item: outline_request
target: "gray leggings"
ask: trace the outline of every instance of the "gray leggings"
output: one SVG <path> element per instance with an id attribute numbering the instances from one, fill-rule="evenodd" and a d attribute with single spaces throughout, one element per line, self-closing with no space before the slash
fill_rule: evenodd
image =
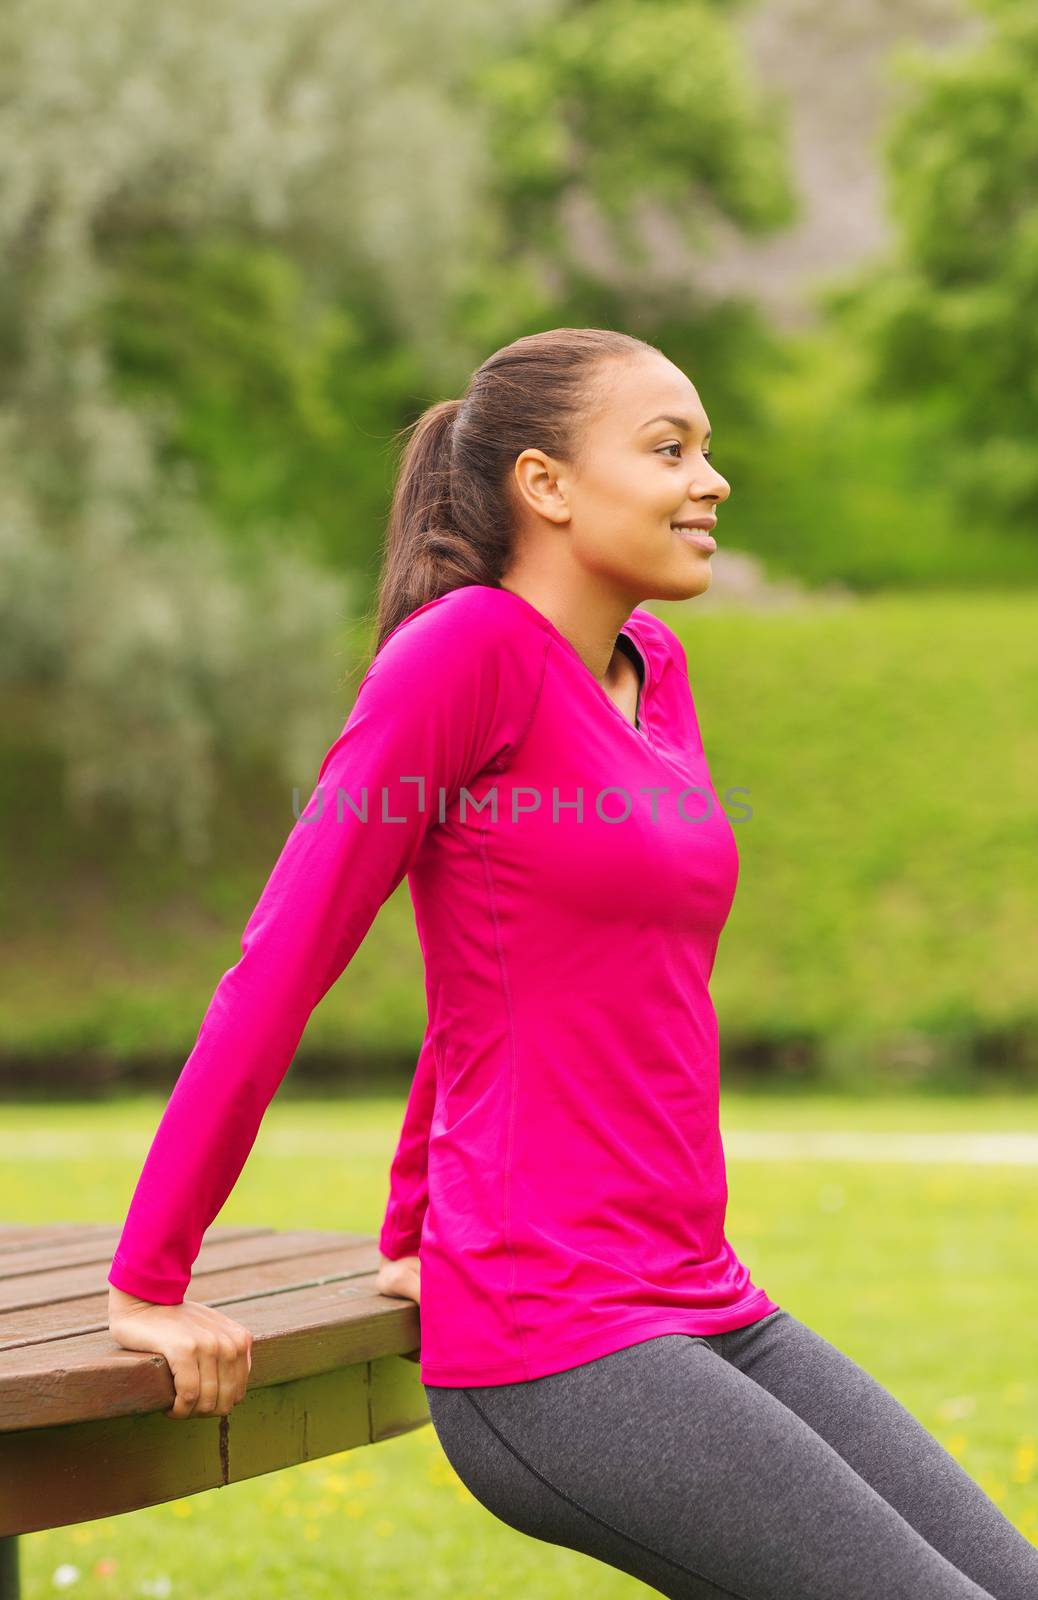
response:
<path id="1" fill-rule="evenodd" d="M 524 1382 L 468 1387 L 425 1386 L 434 1430 L 451 1465 L 478 1501 L 497 1518 L 533 1538 L 578 1550 L 680 1600 L 1038 1600 L 1038 1552 L 936 1439 L 871 1375 L 783 1308 L 745 1327 L 715 1335 L 659 1335 L 566 1370 Z"/>

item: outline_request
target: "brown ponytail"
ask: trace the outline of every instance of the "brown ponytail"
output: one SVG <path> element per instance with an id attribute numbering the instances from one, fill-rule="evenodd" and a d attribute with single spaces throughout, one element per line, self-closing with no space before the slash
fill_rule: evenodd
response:
<path id="1" fill-rule="evenodd" d="M 656 347 L 623 332 L 593 328 L 560 328 L 522 337 L 491 355 L 472 375 L 463 398 L 433 403 L 402 435 L 407 438 L 394 491 L 379 582 L 375 623 L 376 654 L 389 632 L 423 603 L 469 583 L 498 585 L 512 560 L 514 535 L 510 477 L 515 460 L 526 448 L 539 448 L 562 461 L 579 462 L 584 433 L 604 395 L 607 364 L 612 360 L 631 358 Z"/>

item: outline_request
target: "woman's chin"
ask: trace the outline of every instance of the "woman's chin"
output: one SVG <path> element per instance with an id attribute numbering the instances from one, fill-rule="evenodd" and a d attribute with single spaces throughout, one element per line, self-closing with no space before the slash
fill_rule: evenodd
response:
<path id="1" fill-rule="evenodd" d="M 707 554 L 701 554 L 695 564 L 688 563 L 691 570 L 683 572 L 675 585 L 674 599 L 691 599 L 706 592 L 710 588 L 712 581 L 711 557 Z"/>

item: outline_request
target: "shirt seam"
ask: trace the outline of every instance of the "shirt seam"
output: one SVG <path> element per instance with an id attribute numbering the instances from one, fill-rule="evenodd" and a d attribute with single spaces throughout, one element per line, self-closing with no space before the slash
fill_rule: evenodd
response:
<path id="1" fill-rule="evenodd" d="M 125 1276 L 160 1292 L 184 1293 L 183 1278 L 153 1273 L 137 1268 L 116 1249 L 111 1260 L 110 1269 L 119 1268 Z"/>
<path id="2" fill-rule="evenodd" d="M 511 1265 L 511 1275 L 507 1293 L 511 1310 L 513 1327 L 524 1369 L 528 1369 L 528 1357 L 519 1310 L 517 1288 L 518 1262 L 511 1227 L 511 1173 L 519 1079 L 519 1070 L 513 1001 L 503 943 L 488 843 L 488 829 L 485 822 L 480 828 L 479 845 L 500 973 L 508 1020 L 510 1048 L 510 1095 L 503 1182 L 503 1234 Z M 546 633 L 539 677 L 529 713 L 501 770 L 505 771 L 511 765 L 528 736 L 541 701 L 552 639 Z"/>
<path id="3" fill-rule="evenodd" d="M 510 1053 L 510 1094 L 503 1179 L 503 1214 L 502 1231 L 511 1264 L 511 1273 L 507 1293 L 512 1316 L 513 1329 L 521 1352 L 520 1358 L 524 1369 L 528 1369 L 528 1357 L 519 1312 L 516 1285 L 518 1266 L 511 1226 L 511 1179 L 519 1074 L 513 1001 L 506 963 L 487 841 L 487 828 L 484 823 L 480 831 L 480 848 L 499 969 L 508 1022 Z"/>

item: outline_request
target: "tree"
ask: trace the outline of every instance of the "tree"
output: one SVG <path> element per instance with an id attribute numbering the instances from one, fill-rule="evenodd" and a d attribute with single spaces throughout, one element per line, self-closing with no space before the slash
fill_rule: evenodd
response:
<path id="1" fill-rule="evenodd" d="M 865 387 L 870 395 L 926 400 L 941 418 L 948 442 L 949 488 L 971 517 L 1004 518 L 1027 538 L 1038 533 L 1038 186 L 1038 12 L 1028 0 L 973 0 L 991 24 L 982 42 L 944 60 L 902 50 L 894 68 L 914 92 L 893 120 L 885 141 L 891 209 L 900 233 L 891 258 L 823 297 L 831 313 L 870 353 Z"/>

